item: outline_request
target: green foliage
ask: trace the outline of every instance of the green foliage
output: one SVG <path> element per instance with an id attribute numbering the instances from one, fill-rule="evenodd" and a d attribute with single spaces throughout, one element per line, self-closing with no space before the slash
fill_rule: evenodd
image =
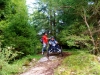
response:
<path id="1" fill-rule="evenodd" d="M 0 30 L 4 31 L 3 30 L 9 25 L 9 21 L 7 24 L 7 22 L 3 20 L 1 21 L 0 22 Z"/>
<path id="2" fill-rule="evenodd" d="M 3 65 L 2 70 L 0 72 L 1 75 L 11 75 L 19 73 L 21 70 L 21 68 L 19 68 L 19 65 L 11 65 L 7 63 L 1 62 L 0 63 L 5 63 L 3 64 L 4 66 Z"/>
<path id="3" fill-rule="evenodd" d="M 34 49 L 36 46 L 36 44 L 37 40 L 35 36 L 36 36 L 36 34 L 33 29 L 34 29 L 34 28 L 28 25 L 24 25 L 26 24 L 22 25 L 22 28 L 21 25 L 18 24 L 16 27 L 14 23 L 14 27 L 13 25 L 6 30 L 7 32 L 4 33 L 5 36 L 4 37 L 5 39 L 4 44 L 9 46 L 9 45 L 13 44 L 15 46 L 15 50 L 18 51 L 20 51 L 26 54 L 33 54 L 34 50 Z"/>
<path id="4" fill-rule="evenodd" d="M 82 47 L 83 49 L 84 46 L 90 48 L 91 46 L 90 42 L 89 44 L 90 39 L 89 35 L 85 35 L 85 32 L 83 35 L 83 31 L 87 30 L 86 29 L 86 26 L 85 25 L 81 25 L 77 22 L 74 22 L 72 25 L 68 26 L 63 30 L 62 30 L 58 36 L 59 39 L 62 44 L 65 44 L 69 46 L 69 47 L 73 46 Z"/>
<path id="5" fill-rule="evenodd" d="M 58 32 L 58 33 L 58 34 L 61 36 L 57 38 L 62 42 L 62 43 L 67 44 L 70 46 L 75 46 L 75 44 L 76 40 L 75 40 L 77 37 L 77 39 L 81 39 L 79 38 L 86 40 L 86 41 L 81 40 L 81 41 L 81 43 L 85 43 L 84 44 L 89 46 L 90 48 L 91 43 L 94 43 L 89 41 L 91 41 L 91 39 L 87 40 L 87 37 L 90 37 L 91 36 L 89 32 L 88 33 L 89 28 L 91 33 L 97 31 L 94 29 L 98 29 L 99 31 L 98 25 L 97 27 L 98 23 L 98 20 L 99 22 L 98 16 L 100 16 L 98 13 L 100 13 L 95 11 L 98 10 L 99 10 L 98 4 L 99 6 L 100 2 L 100 1 L 86 0 L 66 0 L 68 1 L 64 0 L 52 0 L 48 1 L 46 0 L 42 0 L 43 2 L 44 3 L 48 5 L 47 8 L 51 19 L 50 20 L 51 25 L 56 25 L 55 33 Z M 68 39 L 67 41 L 65 40 L 68 35 L 71 39 L 72 40 Z M 74 40 L 71 36 L 73 36 L 74 35 L 76 37 Z M 98 35 L 96 35 L 92 34 L 94 35 L 93 38 L 95 41 L 95 38 L 94 37 Z M 85 21 L 84 17 L 86 16 L 86 21 Z M 51 20 L 54 18 L 55 19 L 55 23 L 54 20 Z M 87 25 L 86 23 L 87 20 L 88 26 L 85 25 Z M 82 36 L 81 35 L 81 34 L 85 36 L 84 37 Z M 55 16 L 53 15 L 54 13 L 55 15 Z M 93 28 L 90 27 L 94 26 L 93 27 Z M 61 32 L 60 35 L 59 32 Z M 77 40 L 79 41 L 80 41 L 80 40 Z M 95 15 L 94 13 L 95 12 Z M 55 35 L 56 37 L 56 34 Z M 90 42 L 87 42 L 88 41 Z"/>
<path id="6" fill-rule="evenodd" d="M 3 42 L 2 43 L 2 47 L 4 47 L 8 46 L 8 47 L 13 45 L 15 51 L 22 52 L 24 55 L 37 53 L 39 51 L 35 51 L 37 48 L 38 41 L 37 39 L 36 32 L 33 25 L 31 25 L 28 21 L 29 18 L 28 17 L 27 8 L 25 4 L 25 0 L 23 0 L 19 1 L 21 0 L 14 1 L 16 0 L 12 0 L 10 1 L 9 1 L 4 10 L 5 11 L 3 11 L 6 17 L 5 20 L 0 21 L 0 29 L 2 32 L 2 38 Z M 17 55 L 19 56 L 22 54 Z"/>
<path id="7" fill-rule="evenodd" d="M 29 62 L 26 64 L 30 65 L 28 64 L 32 61 L 33 66 L 35 63 L 36 65 L 37 60 L 38 60 L 43 56 L 41 55 L 33 55 L 35 56 L 31 55 L 28 55 L 22 58 L 23 59 L 15 60 L 12 64 L 8 64 L 8 62 L 7 62 L 2 59 L 0 59 L 0 64 L 1 62 L 0 67 L 0 75 L 13 75 L 18 74 L 22 72 L 24 72 L 24 68 L 22 67 L 27 63 L 25 62 Z M 34 61 L 31 60 L 35 59 L 34 60 Z"/>
<path id="8" fill-rule="evenodd" d="M 8 0 L 0 0 L 0 4 L 4 3 L 5 5 L 7 1 L 10 1 Z"/>
<path id="9" fill-rule="evenodd" d="M 8 47 L 1 49 L 0 55 L 0 59 L 8 62 L 13 59 L 17 56 L 18 56 L 19 53 L 17 51 L 15 52 L 13 51 L 14 49 L 12 46 L 10 47 Z"/>
<path id="10" fill-rule="evenodd" d="M 78 42 L 80 42 L 84 44 L 88 41 L 90 40 L 89 36 L 78 36 L 74 35 L 71 35 L 61 38 L 61 41 L 65 43 L 69 46 L 77 46 Z M 67 42 L 64 42 L 65 41 Z"/>
<path id="11" fill-rule="evenodd" d="M 78 51 L 74 50 L 72 53 L 71 51 L 72 55 L 70 56 L 65 58 L 61 66 L 59 66 L 55 73 L 55 75 L 67 75 L 65 74 L 70 75 L 70 74 L 81 75 L 88 75 L 86 74 L 95 75 L 99 75 L 100 74 L 99 69 L 100 71 L 100 66 L 98 60 L 97 62 L 96 56 L 92 55 L 89 54 L 84 51 Z"/>
<path id="12" fill-rule="evenodd" d="M 1 52 L 0 50 L 0 64 L 1 62 L 0 67 L 0 75 L 11 75 L 9 73 L 20 71 L 17 67 L 19 65 L 9 65 L 8 62 L 11 62 L 9 61 L 14 60 L 15 57 L 19 55 L 17 54 L 21 54 L 19 52 L 15 51 L 14 52 L 14 47 L 12 46 L 8 47 L 1 49 L 0 47 Z"/>
<path id="13" fill-rule="evenodd" d="M 32 23 L 35 27 L 37 32 L 38 32 L 42 29 L 49 29 L 48 23 L 48 19 L 46 15 L 45 14 L 41 12 L 36 11 L 33 13 L 34 14 L 30 16 L 33 17 L 29 20 L 33 22 Z"/>

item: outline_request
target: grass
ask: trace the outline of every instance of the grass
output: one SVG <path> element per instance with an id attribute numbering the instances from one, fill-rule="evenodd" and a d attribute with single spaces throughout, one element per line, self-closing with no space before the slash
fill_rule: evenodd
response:
<path id="1" fill-rule="evenodd" d="M 31 60 L 34 59 L 36 60 L 32 63 L 35 64 L 35 61 L 39 60 L 42 56 L 42 55 L 37 54 L 39 55 L 37 55 L 28 55 L 22 58 L 23 59 L 16 60 L 11 64 L 6 63 L 8 62 L 2 61 L 0 59 L 0 63 L 2 63 L 2 69 L 0 71 L 0 75 L 14 75 L 20 73 L 24 71 L 23 68 L 24 65 L 28 65 Z"/>
<path id="2" fill-rule="evenodd" d="M 100 64 L 97 60 L 96 58 L 98 58 L 94 55 L 90 54 L 84 50 L 72 50 L 67 52 L 71 52 L 69 53 L 73 54 L 69 56 L 64 59 L 61 66 L 58 67 L 55 71 L 55 75 L 100 75 Z"/>

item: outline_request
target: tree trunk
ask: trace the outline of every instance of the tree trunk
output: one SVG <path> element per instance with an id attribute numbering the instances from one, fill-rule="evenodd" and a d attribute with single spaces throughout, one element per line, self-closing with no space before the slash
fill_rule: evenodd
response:
<path id="1" fill-rule="evenodd" d="M 88 29 L 92 43 L 94 47 L 92 53 L 93 51 L 93 54 L 97 53 L 98 51 L 93 37 L 89 24 L 88 24 L 85 12 L 85 11 L 84 9 L 84 14 L 83 18 L 86 25 Z"/>

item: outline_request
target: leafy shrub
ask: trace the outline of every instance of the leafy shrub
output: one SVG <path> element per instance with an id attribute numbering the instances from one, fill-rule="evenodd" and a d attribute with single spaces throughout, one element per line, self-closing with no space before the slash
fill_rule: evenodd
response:
<path id="1" fill-rule="evenodd" d="M 89 35 L 85 35 L 84 32 L 85 31 L 87 31 L 85 25 L 81 25 L 76 22 L 71 25 L 66 27 L 66 31 L 65 29 L 61 31 L 59 35 L 58 36 L 59 40 L 63 43 L 61 44 L 65 44 L 69 46 L 70 47 L 72 46 L 83 47 L 81 48 L 86 47 L 90 48 L 91 46 L 90 40 L 91 42 L 91 40 Z"/>
<path id="2" fill-rule="evenodd" d="M 15 58 L 17 56 L 19 56 L 17 55 L 21 53 L 20 52 L 14 51 L 13 52 L 14 48 L 11 46 L 3 48 L 2 47 L 0 54 L 0 59 L 4 61 L 8 62 Z"/>
<path id="3" fill-rule="evenodd" d="M 4 39 L 3 46 L 12 45 L 13 44 L 15 48 L 15 50 L 19 52 L 23 52 L 24 54 L 25 55 L 30 54 L 34 54 L 34 53 L 36 49 L 36 47 L 38 43 L 37 44 L 38 41 L 37 40 L 36 33 L 34 29 L 34 26 L 29 25 L 31 24 L 26 23 L 27 21 L 20 22 L 22 21 L 16 22 L 15 20 L 17 19 L 14 19 L 14 22 L 10 23 L 12 24 L 9 24 L 8 28 L 5 28 L 4 33 Z"/>
<path id="4" fill-rule="evenodd" d="M 7 63 L 16 57 L 17 55 L 18 57 L 19 52 L 15 51 L 14 53 L 13 49 L 14 51 L 13 46 L 8 46 L 10 47 L 1 48 L 3 49 L 0 48 L 1 49 L 0 56 L 0 64 L 1 62 L 0 67 L 0 75 L 10 75 L 11 72 L 14 72 L 18 71 L 18 66 L 16 65 L 12 65 L 12 66 L 9 64 Z"/>

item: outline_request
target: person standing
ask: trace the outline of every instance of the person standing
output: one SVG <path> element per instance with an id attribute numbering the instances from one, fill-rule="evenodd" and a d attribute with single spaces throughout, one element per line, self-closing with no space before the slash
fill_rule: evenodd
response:
<path id="1" fill-rule="evenodd" d="M 46 32 L 45 32 L 42 37 L 42 42 L 43 46 L 42 49 L 42 53 L 43 55 L 45 50 L 46 51 L 48 43 L 48 39 L 49 39 Z"/>

